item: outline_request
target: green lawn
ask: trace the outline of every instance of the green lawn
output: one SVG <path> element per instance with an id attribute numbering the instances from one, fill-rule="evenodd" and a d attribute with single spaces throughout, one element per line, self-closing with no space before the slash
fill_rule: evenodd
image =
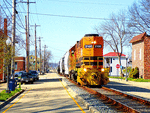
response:
<path id="1" fill-rule="evenodd" d="M 4 90 L 1 92 L 0 93 L 0 101 L 5 101 L 6 100 L 17 93 L 18 91 L 19 93 L 22 89 L 21 88 L 21 84 L 19 82 L 19 88 L 17 88 L 13 91 L 9 92 L 11 93 L 6 93 L 6 90 Z"/>
<path id="2" fill-rule="evenodd" d="M 129 81 L 142 82 L 150 82 L 150 79 L 144 79 L 140 78 L 138 79 L 128 78 Z M 114 78 L 121 79 L 125 80 L 125 77 L 119 77 L 113 76 L 109 76 L 109 78 Z"/>

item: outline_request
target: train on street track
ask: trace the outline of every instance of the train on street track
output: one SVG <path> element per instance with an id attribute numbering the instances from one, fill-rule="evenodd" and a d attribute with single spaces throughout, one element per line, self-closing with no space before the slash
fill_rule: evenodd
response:
<path id="1" fill-rule="evenodd" d="M 58 66 L 58 73 L 62 75 L 66 76 L 75 81 L 82 86 L 86 85 L 87 86 L 92 86 L 90 85 L 97 86 L 106 85 L 109 81 L 108 75 L 109 73 L 109 68 L 104 68 L 103 65 L 103 46 L 104 44 L 103 37 L 98 35 L 99 34 L 86 34 L 81 40 L 76 42 L 76 44 L 69 49 L 60 60 Z"/>

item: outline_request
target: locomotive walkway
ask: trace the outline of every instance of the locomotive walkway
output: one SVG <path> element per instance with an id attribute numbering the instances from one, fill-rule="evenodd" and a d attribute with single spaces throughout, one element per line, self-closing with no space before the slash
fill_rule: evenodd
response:
<path id="1" fill-rule="evenodd" d="M 89 110 L 82 105 L 76 98 L 72 96 L 72 94 L 68 92 L 68 91 L 63 84 L 61 80 L 62 80 L 63 77 L 59 77 L 56 73 L 49 73 L 45 75 L 40 75 L 40 80 L 35 82 L 33 83 L 35 84 L 28 84 L 22 85 L 22 88 L 26 89 L 26 91 L 20 95 L 7 105 L 3 108 L 0 111 L 0 113 L 37 113 L 41 112 L 54 113 L 76 113 L 80 113 L 84 112 L 89 113 Z"/>

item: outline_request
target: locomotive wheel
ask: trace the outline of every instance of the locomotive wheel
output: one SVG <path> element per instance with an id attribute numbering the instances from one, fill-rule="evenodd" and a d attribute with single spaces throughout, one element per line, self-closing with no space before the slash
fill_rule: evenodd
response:
<path id="1" fill-rule="evenodd" d="M 71 80 L 74 80 L 73 74 L 71 74 Z"/>
<path id="2" fill-rule="evenodd" d="M 69 73 L 69 78 L 71 81 L 71 75 Z"/>
<path id="3" fill-rule="evenodd" d="M 82 85 L 78 82 L 77 83 L 78 85 Z"/>

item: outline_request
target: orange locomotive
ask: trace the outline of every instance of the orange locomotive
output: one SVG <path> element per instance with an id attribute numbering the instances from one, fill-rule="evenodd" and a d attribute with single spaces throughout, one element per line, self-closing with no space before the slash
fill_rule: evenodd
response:
<path id="1" fill-rule="evenodd" d="M 72 79 L 78 83 L 82 85 L 103 85 L 108 83 L 109 81 L 108 75 L 109 69 L 103 68 L 103 37 L 102 37 L 97 34 L 86 34 L 80 41 L 76 41 L 78 42 L 69 50 L 69 54 L 68 58 L 69 62 L 68 61 L 69 67 L 68 65 L 69 71 L 69 78 Z"/>

